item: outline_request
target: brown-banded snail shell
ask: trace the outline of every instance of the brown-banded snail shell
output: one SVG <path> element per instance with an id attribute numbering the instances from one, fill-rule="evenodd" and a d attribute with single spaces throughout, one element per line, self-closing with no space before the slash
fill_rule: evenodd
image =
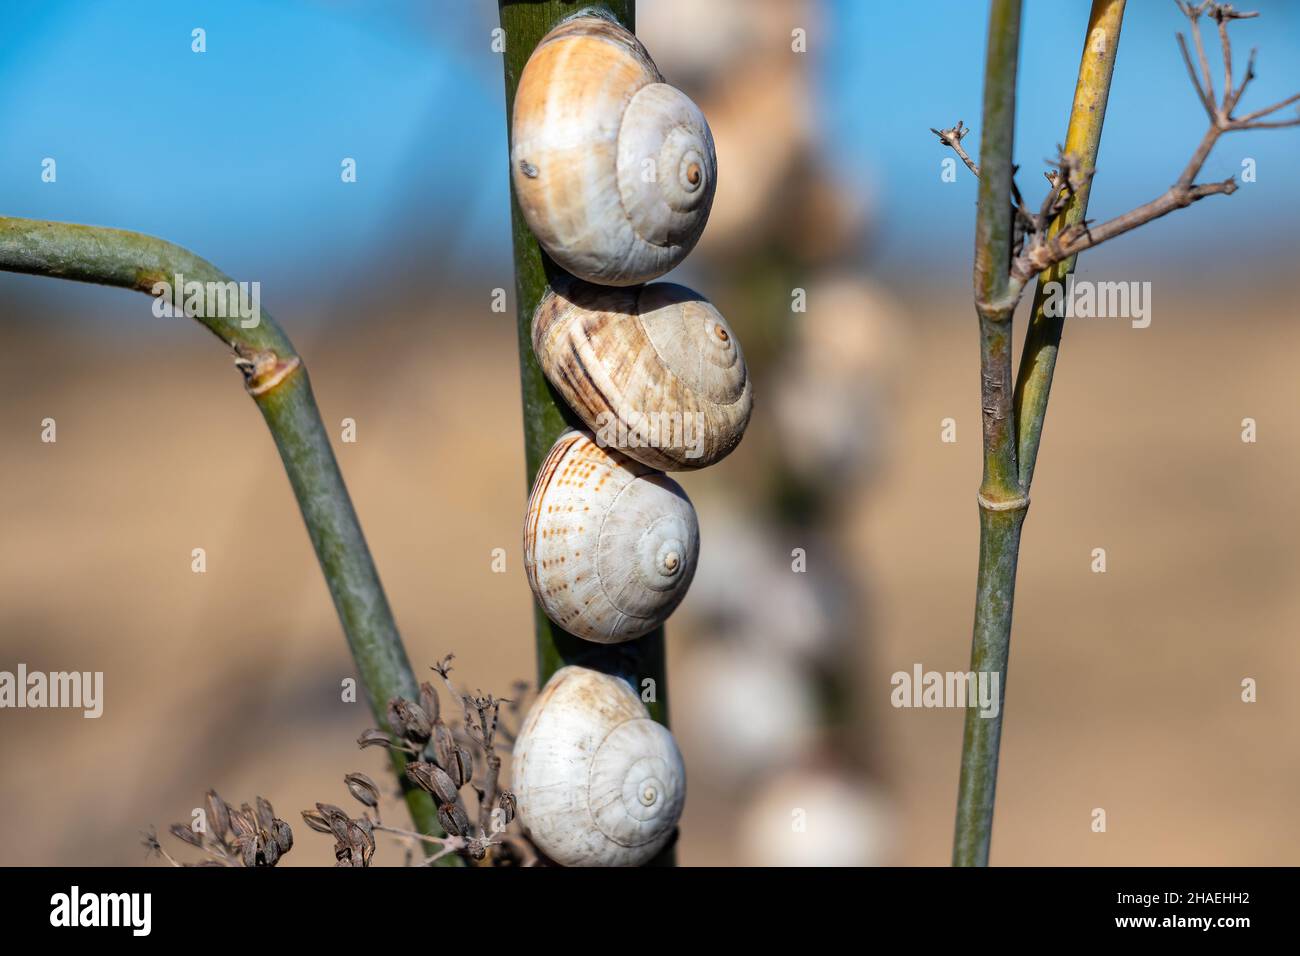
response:
<path id="1" fill-rule="evenodd" d="M 738 340 L 724 318 L 707 300 L 681 285 L 658 283 L 630 289 L 600 287 L 576 281 L 560 283 L 546 294 L 535 312 L 532 325 L 533 348 L 546 377 L 599 440 L 648 465 L 665 471 L 707 467 L 729 454 L 741 440 L 752 410 L 752 389 Z"/>
<path id="2" fill-rule="evenodd" d="M 678 264 L 694 247 L 708 218 L 716 182 L 716 157 L 712 137 L 702 113 L 689 98 L 665 82 L 637 37 L 613 21 L 597 16 L 582 16 L 556 26 L 535 48 L 520 78 L 513 107 L 511 167 L 516 196 L 524 218 L 542 246 L 559 265 L 579 278 L 605 285 L 634 285 L 660 276 Z"/>
<path id="3" fill-rule="evenodd" d="M 614 451 L 600 448 L 590 433 L 573 430 L 560 436 L 539 470 L 528 504 L 524 535 L 525 568 L 531 588 L 549 618 L 570 633 L 598 643 L 617 643 L 638 638 L 663 623 L 685 596 L 695 572 L 700 542 L 695 511 L 683 490 L 672 479 Z"/>
<path id="4" fill-rule="evenodd" d="M 643 703 L 625 680 L 579 666 L 566 666 L 551 677 L 527 713 L 513 748 L 512 786 L 522 826 L 539 849 L 552 860 L 566 866 L 638 866 L 651 860 L 669 842 L 680 818 L 685 798 L 685 768 L 671 732 L 651 719 Z"/>

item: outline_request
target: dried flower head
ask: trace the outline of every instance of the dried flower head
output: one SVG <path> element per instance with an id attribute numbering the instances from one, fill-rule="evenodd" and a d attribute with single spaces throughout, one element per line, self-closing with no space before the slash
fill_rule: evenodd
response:
<path id="1" fill-rule="evenodd" d="M 203 811 L 206 826 L 199 831 L 186 824 L 174 823 L 167 829 L 171 836 L 187 846 L 202 851 L 207 859 L 185 864 L 172 857 L 161 844 L 153 827 L 145 833 L 143 842 L 150 854 L 161 856 L 174 866 L 275 866 L 293 847 L 292 831 L 287 823 L 275 816 L 272 804 L 263 797 L 255 797 L 255 808 L 245 803 L 237 810 L 230 808 L 214 790 L 208 790 Z"/>

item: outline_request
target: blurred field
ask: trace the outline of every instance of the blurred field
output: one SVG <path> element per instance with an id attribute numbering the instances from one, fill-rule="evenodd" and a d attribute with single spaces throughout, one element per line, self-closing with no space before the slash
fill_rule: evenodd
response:
<path id="1" fill-rule="evenodd" d="M 1295 864 L 1300 843 L 1300 701 L 1290 687 L 1300 675 L 1299 511 L 1293 506 L 1300 432 L 1295 416 L 1300 332 L 1293 305 L 1234 290 L 1179 292 L 1161 284 L 1152 328 L 1139 332 L 1116 320 L 1079 321 L 1068 328 L 1024 541 L 993 856 L 1001 864 Z M 0 466 L 7 492 L 0 507 L 0 668 L 105 670 L 106 714 L 97 722 L 54 711 L 0 712 L 0 864 L 139 863 L 138 832 L 146 825 L 184 821 L 210 784 L 232 801 L 267 795 L 299 836 L 289 864 L 331 863 L 329 841 L 300 825 L 297 811 L 317 800 L 345 803 L 341 774 L 359 768 L 386 782 L 381 758 L 352 744 L 369 719 L 363 706 L 339 703 L 338 682 L 352 672 L 340 630 L 271 440 L 217 341 L 179 324 L 146 345 L 147 301 L 140 299 L 140 324 L 64 325 L 83 298 L 53 293 L 51 315 L 6 324 L 0 357 Z M 292 311 L 269 302 L 306 357 L 328 426 L 354 417 L 359 441 L 336 448 L 416 667 L 454 650 L 462 682 L 506 693 L 513 678 L 533 676 L 529 595 L 518 556 L 524 490 L 514 334 L 506 317 L 466 310 L 460 322 L 414 309 L 303 335 Z M 973 595 L 979 450 L 974 319 L 962 292 L 897 289 L 911 317 L 884 464 L 875 483 L 853 494 L 851 574 L 870 610 L 861 627 L 856 726 L 896 811 L 894 863 L 945 864 L 948 857 L 962 715 L 889 708 L 891 671 L 966 668 Z M 731 794 L 704 785 L 688 798 L 679 858 L 688 865 L 738 861 Z M 711 474 L 683 480 L 703 515 L 755 475 L 752 447 L 745 446 Z M 670 631 L 670 654 L 691 636 L 693 593 Z M 711 755 L 684 736 L 689 773 L 706 778 Z M 1243 416 L 1259 419 L 1259 443 L 1238 440 Z M 1238 701 L 1244 676 L 1259 679 L 1259 703 Z M 957 418 L 958 443 L 939 442 L 940 419 Z M 1109 573 L 1089 572 L 1092 548 L 1107 548 Z M 41 444 L 39 422 L 57 418 L 58 444 Z M 1109 833 L 1090 833 L 1092 808 L 1107 809 Z M 508 574 L 490 573 L 491 550 L 508 551 Z M 207 574 L 190 573 L 193 547 L 207 549 Z M 702 562 L 727 562 L 705 536 Z"/>

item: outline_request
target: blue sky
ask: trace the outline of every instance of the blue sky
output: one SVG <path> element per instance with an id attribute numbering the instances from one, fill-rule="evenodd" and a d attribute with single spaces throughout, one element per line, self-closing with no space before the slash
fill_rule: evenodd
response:
<path id="1" fill-rule="evenodd" d="M 509 271 L 508 212 L 501 65 L 489 45 L 496 5 L 488 0 L 332 0 L 7 0 L 0 44 L 0 170 L 6 214 L 107 224 L 158 234 L 189 246 L 231 272 L 300 286 L 327 276 L 340 285 L 369 270 L 393 229 L 410 238 L 411 261 L 441 257 L 448 277 Z M 941 184 L 938 173 L 944 153 L 927 129 L 963 118 L 976 132 L 967 142 L 977 150 L 985 4 L 976 0 L 826 0 L 825 29 L 809 38 L 817 65 L 823 138 L 852 189 L 861 180 L 881 204 L 880 262 L 885 266 L 969 251 L 974 183 Z M 1150 198 L 1171 182 L 1205 128 L 1172 39 L 1184 22 L 1171 1 L 1131 0 L 1091 210 L 1103 218 Z M 1257 160 L 1260 181 L 1229 199 L 1211 199 L 1195 211 L 1196 229 L 1167 222 L 1157 227 L 1168 255 L 1205 254 L 1206 242 L 1226 233 L 1240 250 L 1291 242 L 1300 205 L 1300 130 L 1233 134 L 1210 161 L 1204 175 L 1218 179 L 1238 170 L 1243 155 Z M 1085 0 L 1026 0 L 1017 143 L 1026 193 L 1037 197 L 1040 162 L 1063 136 L 1088 4 Z M 1237 26 L 1239 60 L 1253 43 L 1261 46 L 1259 77 L 1247 100 L 1256 107 L 1300 89 L 1300 4 L 1258 0 L 1266 18 Z M 357 184 L 339 183 L 341 158 L 358 160 Z M 58 162 L 58 183 L 41 183 L 40 164 L 47 155 Z M 207 53 L 191 53 L 191 30 L 207 30 Z"/>

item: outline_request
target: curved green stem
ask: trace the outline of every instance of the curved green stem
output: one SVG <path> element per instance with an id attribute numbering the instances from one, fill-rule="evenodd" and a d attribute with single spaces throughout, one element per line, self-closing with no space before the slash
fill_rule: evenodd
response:
<path id="1" fill-rule="evenodd" d="M 255 325 L 230 308 L 231 315 L 208 315 L 202 303 L 187 313 L 233 349 L 248 390 L 271 431 L 300 508 L 376 720 L 387 728 L 387 701 L 396 696 L 419 700 L 418 686 L 319 413 L 305 367 L 288 338 L 270 316 L 262 312 Z M 156 283 L 174 284 L 178 273 L 187 281 L 227 284 L 233 281 L 214 266 L 185 249 L 153 237 L 116 229 L 0 217 L 0 270 L 55 277 L 124 288 L 155 295 Z M 416 826 L 425 833 L 440 833 L 430 795 L 410 785 L 404 773 L 405 756 L 394 751 L 391 758 Z M 173 290 L 173 303 L 181 305 L 180 290 Z"/>

